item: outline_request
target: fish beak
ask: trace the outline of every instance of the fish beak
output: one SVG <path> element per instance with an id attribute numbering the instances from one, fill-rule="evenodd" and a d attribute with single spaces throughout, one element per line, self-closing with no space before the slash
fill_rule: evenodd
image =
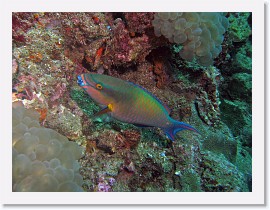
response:
<path id="1" fill-rule="evenodd" d="M 81 86 L 85 86 L 86 85 L 83 81 L 82 77 L 79 75 L 78 74 L 77 81 L 78 85 Z"/>

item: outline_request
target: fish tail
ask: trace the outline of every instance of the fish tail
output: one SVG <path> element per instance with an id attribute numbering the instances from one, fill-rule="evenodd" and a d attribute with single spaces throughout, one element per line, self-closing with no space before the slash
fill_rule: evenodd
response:
<path id="1" fill-rule="evenodd" d="M 179 132 L 183 130 L 188 130 L 193 131 L 199 134 L 200 134 L 198 130 L 194 128 L 190 125 L 186 123 L 174 120 L 172 120 L 172 122 L 171 126 L 168 127 L 163 129 L 163 130 L 170 140 L 173 141 L 175 140 L 175 136 L 177 132 Z"/>

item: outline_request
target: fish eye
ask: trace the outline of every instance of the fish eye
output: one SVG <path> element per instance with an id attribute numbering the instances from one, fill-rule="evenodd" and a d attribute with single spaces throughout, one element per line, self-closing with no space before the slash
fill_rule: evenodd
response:
<path id="1" fill-rule="evenodd" d="M 103 88 L 101 84 L 96 84 L 96 88 L 100 90 Z"/>

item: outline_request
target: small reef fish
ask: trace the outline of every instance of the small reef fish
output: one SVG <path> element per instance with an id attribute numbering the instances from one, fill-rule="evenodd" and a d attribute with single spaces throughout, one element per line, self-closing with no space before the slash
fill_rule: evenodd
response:
<path id="1" fill-rule="evenodd" d="M 90 96 L 94 101 L 104 108 L 95 115 L 110 114 L 114 118 L 120 121 L 133 124 L 142 127 L 159 127 L 164 131 L 170 140 L 174 141 L 176 133 L 183 130 L 188 130 L 200 133 L 195 128 L 183 122 L 172 119 L 169 115 L 169 109 L 165 106 L 154 96 L 144 88 L 131 82 L 126 81 L 110 76 L 93 73 L 79 75 L 77 82 Z"/>

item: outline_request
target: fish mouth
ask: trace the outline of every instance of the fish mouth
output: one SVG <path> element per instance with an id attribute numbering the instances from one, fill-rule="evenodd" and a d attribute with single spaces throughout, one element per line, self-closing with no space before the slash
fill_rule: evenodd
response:
<path id="1" fill-rule="evenodd" d="M 82 87 L 84 88 L 88 88 L 90 87 L 95 88 L 91 81 L 89 81 L 88 76 L 87 78 L 85 74 L 80 74 L 82 75 L 78 75 L 77 78 L 77 84 Z"/>
<path id="2" fill-rule="evenodd" d="M 80 86 L 86 86 L 86 84 L 84 83 L 82 78 L 81 75 L 78 75 L 77 78 L 77 84 Z"/>

